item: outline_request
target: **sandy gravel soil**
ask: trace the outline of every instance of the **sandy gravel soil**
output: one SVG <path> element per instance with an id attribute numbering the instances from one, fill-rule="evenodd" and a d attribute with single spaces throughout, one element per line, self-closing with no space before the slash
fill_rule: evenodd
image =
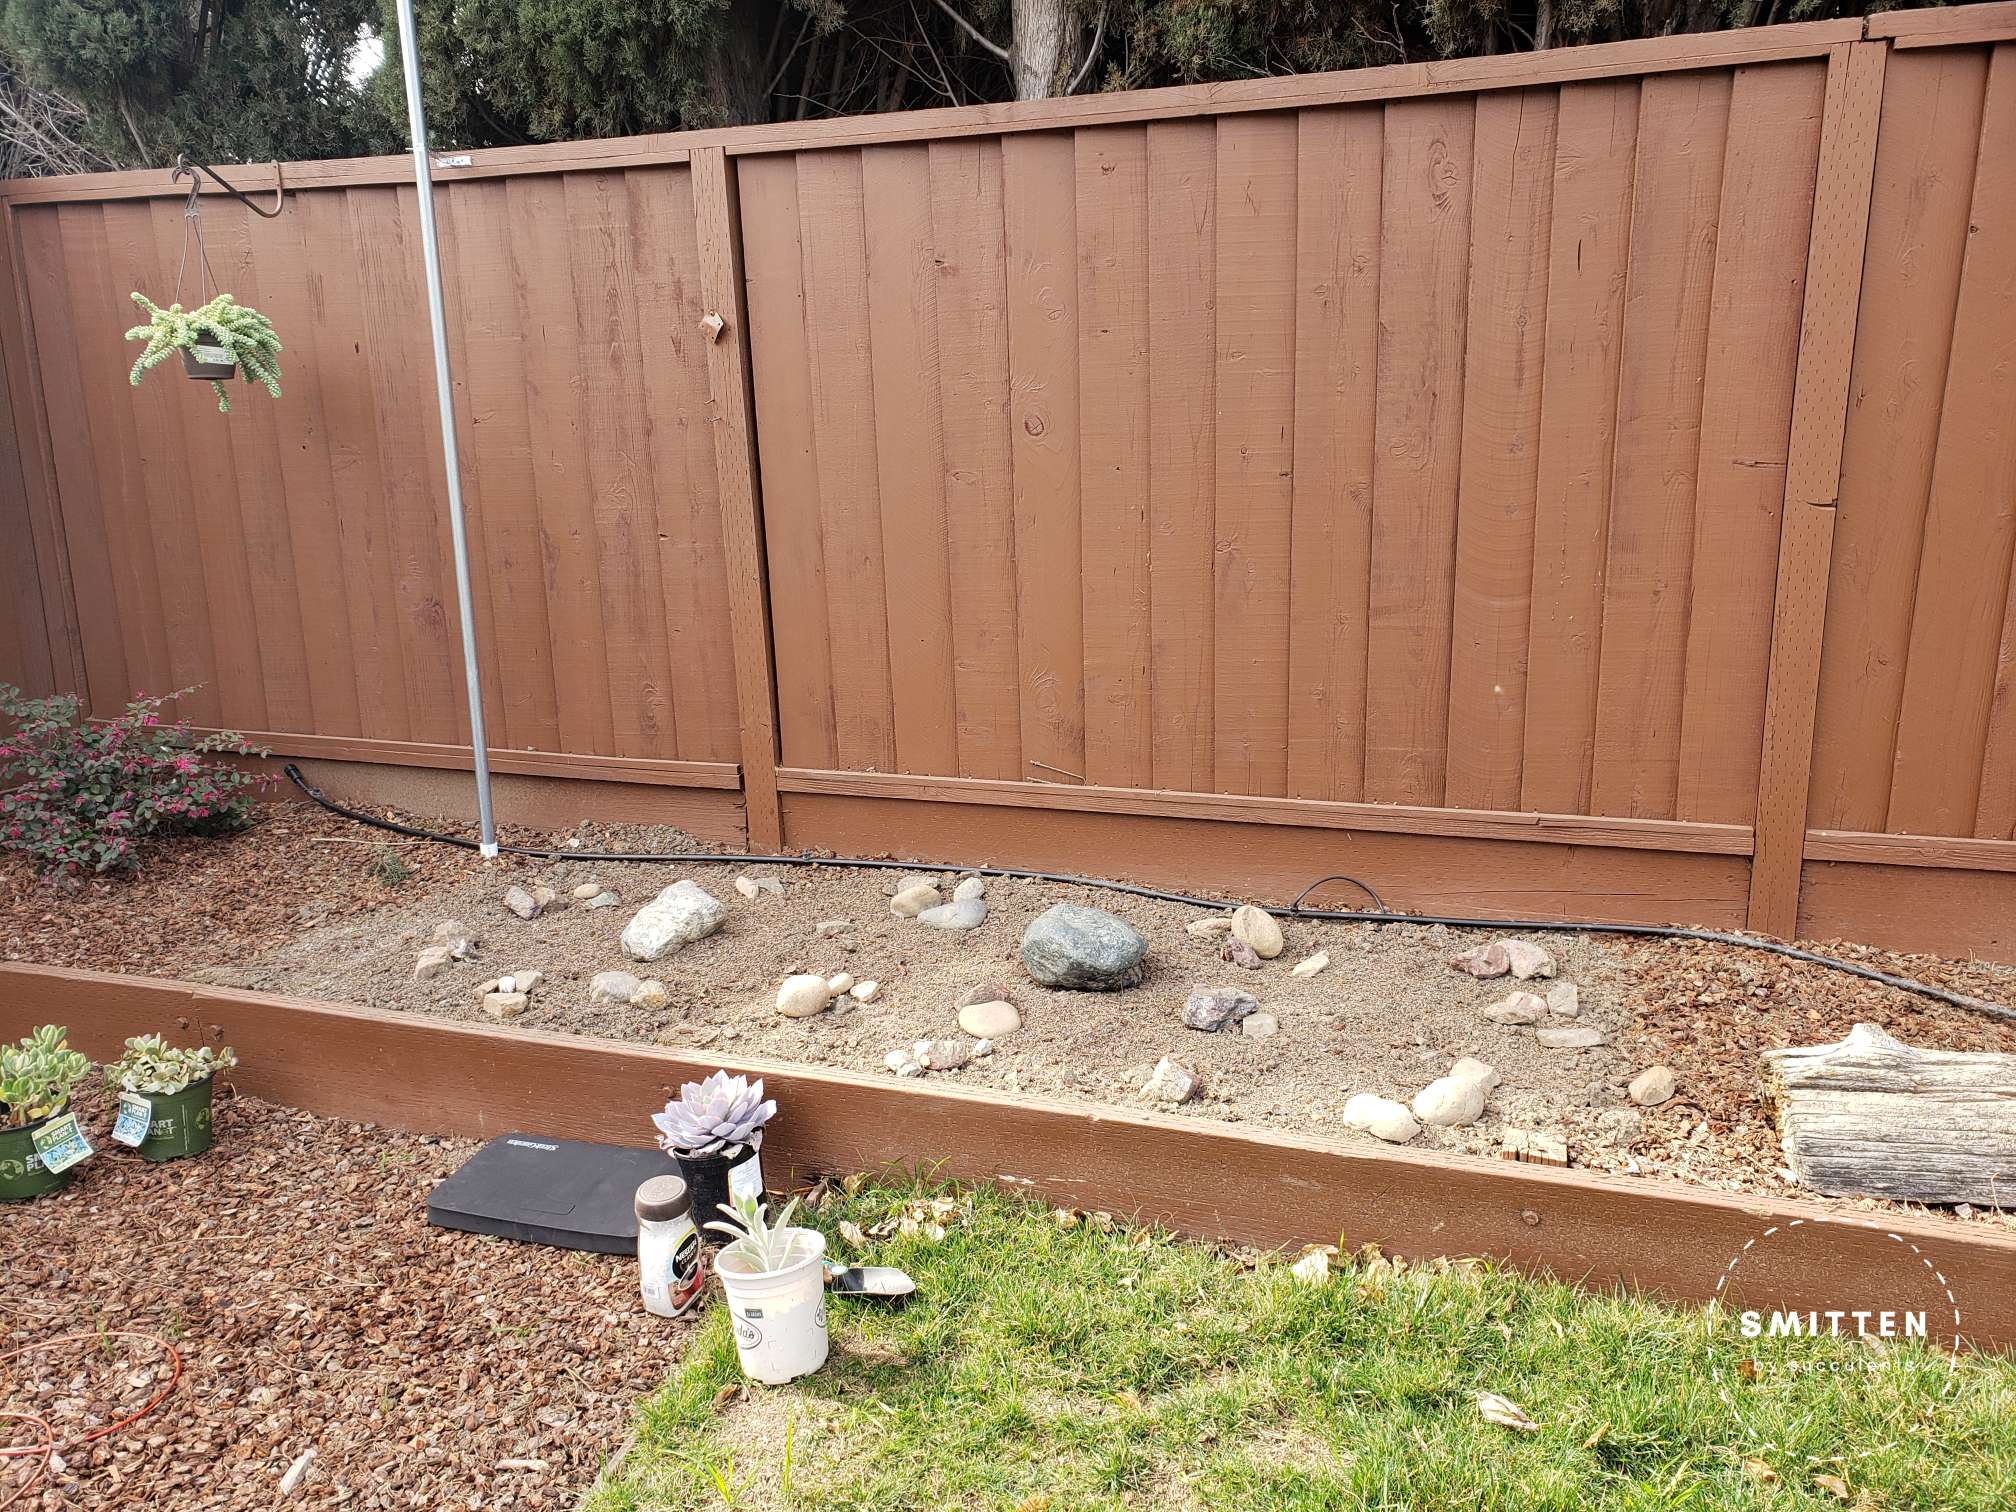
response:
<path id="1" fill-rule="evenodd" d="M 18 866 L 0 872 L 0 954 L 66 964 L 110 966 L 480 1021 L 476 986 L 501 972 L 535 968 L 546 975 L 519 1024 L 664 1043 L 699 1053 L 818 1062 L 885 1076 L 884 1055 L 921 1038 L 955 1035 L 958 996 L 981 982 L 1006 986 L 1024 1022 L 990 1057 L 941 1075 L 997 1090 L 1133 1104 L 1157 1057 L 1174 1055 L 1202 1073 L 1206 1094 L 1183 1112 L 1360 1139 L 1337 1121 L 1346 1098 L 1365 1090 L 1405 1100 L 1464 1054 L 1490 1061 L 1504 1078 L 1479 1124 L 1420 1136 L 1428 1147 L 1496 1151 L 1509 1127 L 1564 1135 L 1578 1167 L 1675 1176 L 1731 1190 L 1789 1192 L 1755 1067 L 1761 1048 L 1838 1039 L 1859 1018 L 1879 1023 L 1913 1044 L 2016 1051 L 2016 1027 L 1797 962 L 1723 946 L 1554 934 L 1535 935 L 1580 989 L 1579 1023 L 1604 1031 L 1610 1043 L 1587 1050 L 1542 1050 L 1531 1029 L 1497 1026 L 1479 1012 L 1518 983 L 1472 980 L 1448 968 L 1450 953 L 1492 936 L 1421 927 L 1289 922 L 1286 951 L 1254 973 L 1220 961 L 1217 941 L 1187 934 L 1195 908 L 1022 880 L 989 880 L 989 920 L 970 934 L 940 933 L 888 912 L 894 873 L 838 867 L 774 869 L 784 893 L 745 900 L 732 887 L 744 866 L 505 861 L 486 865 L 464 851 L 376 840 L 329 814 L 287 805 L 242 838 L 174 847 L 138 881 L 56 894 Z M 1028 920 L 1059 899 L 1105 907 L 1134 923 L 1151 941 L 1146 983 L 1122 994 L 1060 993 L 1038 987 L 1020 970 L 1015 947 Z M 626 960 L 617 939 L 638 905 L 679 876 L 696 879 L 729 907 L 723 931 L 649 967 Z M 1201 1034 L 1180 1025 L 1182 1000 L 1193 987 L 1223 985 L 1250 991 L 1281 1026 L 1270 1039 Z M 803 1020 L 780 1019 L 773 1006 L 781 976 L 803 970 L 877 979 L 881 996 Z M 2016 1004 L 2016 969 L 1840 947 L 1885 968 Z M 562 896 L 589 880 L 620 892 L 620 908 L 563 907 L 527 923 L 503 908 L 505 889 L 545 881 Z M 481 957 L 425 982 L 412 979 L 414 956 L 439 921 L 457 917 L 482 937 Z M 663 979 L 671 1002 L 657 1011 L 589 1004 L 589 979 L 610 968 Z M 700 849 L 677 832 L 589 826 L 540 843 L 627 851 Z M 1663 1062 L 1678 1074 L 1679 1094 L 1660 1108 L 1638 1109 L 1622 1092 L 1635 1071 Z M 1291 965 L 1320 950 L 1332 965 L 1310 980 L 1291 977 Z M 852 927 L 823 939 L 814 926 L 834 919 Z"/>
<path id="2" fill-rule="evenodd" d="M 7 1279 L 0 1352 L 83 1329 L 129 1329 L 164 1336 L 183 1352 L 184 1376 L 172 1395 L 129 1429 L 64 1453 L 62 1470 L 16 1507 L 37 1510 L 325 1508 L 532 1509 L 570 1507 L 624 1438 L 633 1399 L 657 1385 L 676 1358 L 689 1324 L 648 1318 L 636 1296 L 634 1260 L 519 1245 L 425 1226 L 425 1194 L 474 1150 L 474 1144 L 392 1134 L 235 1098 L 218 1105 L 216 1147 L 203 1157 L 153 1166 L 116 1147 L 93 1158 L 68 1190 L 0 1213 L 0 1271 Z M 145 1342 L 113 1341 L 0 1364 L 0 1404 L 45 1415 L 62 1437 L 85 1433 L 138 1407 L 166 1380 L 167 1355 Z M 294 1497 L 277 1489 L 292 1463 L 310 1447 L 317 1455 Z M 78 1101 L 93 1131 L 110 1121 L 96 1092 Z M 23 1479 L 20 1461 L 0 1471 L 0 1503 Z"/>

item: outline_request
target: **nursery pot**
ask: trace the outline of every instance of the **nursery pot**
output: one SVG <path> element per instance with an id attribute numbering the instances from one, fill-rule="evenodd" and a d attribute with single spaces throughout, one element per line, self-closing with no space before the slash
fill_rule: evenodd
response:
<path id="1" fill-rule="evenodd" d="M 138 1153 L 149 1161 L 167 1161 L 203 1152 L 212 1145 L 212 1099 L 214 1078 L 207 1077 L 174 1093 L 140 1093 L 151 1105 L 152 1115 L 148 1131 L 138 1148 Z"/>
<path id="2" fill-rule="evenodd" d="M 66 1105 L 55 1112 L 21 1127 L 0 1130 L 0 1201 L 25 1200 L 66 1186 L 75 1174 L 75 1167 L 59 1173 L 51 1173 L 44 1166 L 33 1142 L 33 1132 L 68 1110 Z"/>
<path id="3" fill-rule="evenodd" d="M 186 376 L 193 380 L 209 381 L 229 379 L 236 374 L 237 363 L 228 348 L 202 345 L 181 348 Z"/>
<path id="4" fill-rule="evenodd" d="M 823 1235 L 811 1230 L 792 1229 L 779 1231 L 799 1236 L 801 1258 L 786 1268 L 766 1272 L 749 1270 L 746 1252 L 730 1244 L 715 1261 L 731 1314 L 740 1363 L 745 1374 L 763 1384 L 779 1385 L 818 1370 L 827 1359 L 829 1344 L 826 1303 Z"/>
<path id="5" fill-rule="evenodd" d="M 717 1154 L 697 1156 L 673 1151 L 681 1175 L 690 1191 L 694 1219 L 709 1245 L 723 1242 L 706 1224 L 724 1220 L 721 1205 L 730 1204 L 735 1196 L 749 1195 L 759 1199 L 764 1195 L 759 1153 L 752 1147 L 733 1157 Z"/>

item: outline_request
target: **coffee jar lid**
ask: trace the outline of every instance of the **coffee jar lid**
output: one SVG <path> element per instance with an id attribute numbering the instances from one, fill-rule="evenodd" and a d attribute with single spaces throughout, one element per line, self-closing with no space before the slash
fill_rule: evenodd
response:
<path id="1" fill-rule="evenodd" d="M 690 1211 L 691 1200 L 687 1185 L 680 1176 L 667 1174 L 651 1178 L 642 1183 L 637 1190 L 634 1203 L 636 1215 L 641 1221 L 664 1222 L 686 1215 Z"/>

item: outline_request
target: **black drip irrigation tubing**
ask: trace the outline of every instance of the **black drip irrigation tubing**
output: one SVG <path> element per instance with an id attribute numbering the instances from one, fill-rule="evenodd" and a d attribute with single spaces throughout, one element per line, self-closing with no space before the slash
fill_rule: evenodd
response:
<path id="1" fill-rule="evenodd" d="M 1373 887 L 1347 874 L 1335 874 L 1312 881 L 1287 907 L 1269 907 L 1265 911 L 1284 918 L 1348 923 L 1397 924 L 1505 931 L 1562 932 L 1710 942 L 1751 950 L 1823 967 L 1966 1010 L 2016 1022 L 2016 1010 L 1960 992 L 1766 938 L 1686 926 L 1390 913 Z M 845 867 L 909 871 L 954 871 L 988 877 L 1017 878 L 1104 889 L 1130 896 L 1219 911 L 1227 906 L 1224 901 L 1117 881 L 1033 869 L 870 858 L 719 852 L 644 853 L 561 850 L 499 844 L 500 853 L 545 860 L 621 863 L 760 864 Z M 425 841 L 478 850 L 478 841 L 385 819 L 340 805 L 305 780 L 296 764 L 288 762 L 283 773 L 309 799 L 327 811 L 363 825 Z M 1347 882 L 1364 892 L 1376 906 L 1370 910 L 1307 909 L 1302 902 L 1317 888 L 1331 882 Z"/>

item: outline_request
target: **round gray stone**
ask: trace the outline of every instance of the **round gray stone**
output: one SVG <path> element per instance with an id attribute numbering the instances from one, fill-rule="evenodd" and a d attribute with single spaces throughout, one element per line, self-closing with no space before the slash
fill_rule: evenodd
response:
<path id="1" fill-rule="evenodd" d="M 1137 985 L 1143 978 L 1147 939 L 1125 921 L 1103 910 L 1060 902 L 1030 922 L 1021 941 L 1020 957 L 1025 968 L 1038 983 L 1055 988 L 1099 991 L 1116 990 Z"/>

